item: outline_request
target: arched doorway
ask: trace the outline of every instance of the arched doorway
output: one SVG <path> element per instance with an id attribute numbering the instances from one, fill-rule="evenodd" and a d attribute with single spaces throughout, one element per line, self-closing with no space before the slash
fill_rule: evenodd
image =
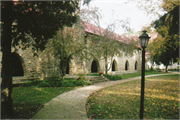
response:
<path id="1" fill-rule="evenodd" d="M 114 59 L 113 61 L 112 66 L 112 71 L 117 71 L 117 63 Z"/>
<path id="2" fill-rule="evenodd" d="M 129 64 L 128 59 L 125 64 L 125 70 L 127 71 L 129 68 Z"/>
<path id="3" fill-rule="evenodd" d="M 137 70 L 137 60 L 135 63 L 135 70 Z"/>
<path id="4" fill-rule="evenodd" d="M 94 59 L 91 65 L 91 73 L 97 73 L 98 71 L 98 66 L 96 61 Z"/>
<path id="5" fill-rule="evenodd" d="M 67 62 L 66 73 L 67 74 L 69 74 L 70 69 L 69 68 L 69 62 Z"/>
<path id="6" fill-rule="evenodd" d="M 11 58 L 12 56 L 12 62 L 11 60 L 12 64 L 12 76 L 24 76 L 24 72 L 22 64 L 22 58 L 16 53 L 12 53 L 11 56 L 12 54 Z"/>

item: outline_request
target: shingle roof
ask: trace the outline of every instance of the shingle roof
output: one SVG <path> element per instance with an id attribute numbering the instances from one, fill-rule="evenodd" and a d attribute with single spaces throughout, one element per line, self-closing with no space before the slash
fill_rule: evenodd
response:
<path id="1" fill-rule="evenodd" d="M 101 36 L 101 35 L 105 35 L 102 33 L 105 33 L 106 30 L 102 28 L 92 24 L 85 22 L 82 23 L 82 24 L 86 32 L 90 33 Z"/>
<path id="2" fill-rule="evenodd" d="M 103 35 L 107 34 L 107 30 L 98 26 L 91 24 L 92 23 L 83 22 L 82 24 L 86 32 L 97 35 L 101 36 L 105 36 Z M 128 39 L 129 38 L 125 36 L 121 36 L 113 32 L 109 31 L 108 31 L 111 35 L 110 34 L 110 38 L 117 40 L 121 42 L 126 43 Z"/>
<path id="3" fill-rule="evenodd" d="M 86 22 L 83 21 L 82 24 L 86 32 L 97 35 L 102 36 L 103 36 L 107 33 L 107 30 L 98 26 L 94 25 L 90 23 Z M 110 32 L 111 36 L 110 34 L 110 38 L 117 40 L 124 43 L 128 43 L 127 44 L 131 42 L 130 38 L 131 39 L 132 39 L 138 42 L 139 44 L 136 46 L 139 48 L 141 48 L 140 43 L 139 36 L 137 35 L 132 35 L 134 36 L 131 35 L 127 37 L 126 35 L 120 35 L 113 32 L 112 32 L 108 31 L 109 32 Z M 148 36 L 149 34 L 150 38 L 149 42 L 150 42 L 157 38 L 158 33 L 149 33 Z"/>

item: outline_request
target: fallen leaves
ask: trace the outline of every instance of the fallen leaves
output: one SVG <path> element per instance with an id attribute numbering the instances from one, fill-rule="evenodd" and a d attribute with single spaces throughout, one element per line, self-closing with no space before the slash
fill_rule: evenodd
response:
<path id="1" fill-rule="evenodd" d="M 140 80 L 135 80 L 137 81 L 133 81 L 113 86 L 109 87 L 106 88 L 97 92 L 96 92 L 89 98 L 87 103 L 88 109 L 87 108 L 88 117 L 95 119 L 139 119 L 140 93 Z M 165 76 L 154 77 L 148 78 L 145 82 L 145 91 L 144 112 L 144 118 L 147 119 L 153 119 L 157 118 L 168 119 L 178 119 L 179 117 L 179 84 L 179 75 L 167 75 Z M 102 107 L 97 107 L 97 106 L 101 106 Z"/>

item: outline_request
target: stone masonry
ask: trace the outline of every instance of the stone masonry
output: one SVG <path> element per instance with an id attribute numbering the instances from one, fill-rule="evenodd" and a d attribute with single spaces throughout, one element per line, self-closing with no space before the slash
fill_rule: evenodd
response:
<path id="1" fill-rule="evenodd" d="M 51 53 L 47 53 L 46 50 L 37 52 L 38 56 L 33 56 L 32 47 L 27 48 L 24 50 L 21 49 L 21 44 L 18 44 L 20 45 L 16 47 L 20 49 L 14 50 L 16 49 L 12 48 L 12 55 L 13 53 L 17 60 L 18 59 L 21 64 L 22 68 L 21 67 L 18 69 L 22 69 L 23 73 L 21 76 L 30 77 L 47 77 L 53 74 L 54 74 L 55 77 L 57 73 L 52 73 L 56 68 L 56 64 L 54 64 L 54 61 L 57 59 L 53 58 L 53 57 Z M 111 65 L 111 69 L 107 72 L 110 74 L 120 73 L 118 74 L 125 73 L 139 71 L 141 70 L 141 50 L 135 50 L 133 55 L 131 56 L 127 56 L 123 55 L 120 57 L 116 56 L 113 58 L 114 64 L 113 69 L 111 64 L 107 65 L 110 67 Z M 97 73 L 101 72 L 105 73 L 105 60 L 101 59 L 102 60 L 97 60 L 96 58 L 92 58 L 88 60 L 81 60 L 77 57 L 79 56 L 74 56 L 69 65 L 69 73 L 67 74 L 88 74 L 92 73 L 92 69 L 95 69 L 92 67 L 95 67 L 97 69 Z M 2 56 L 2 54 L 0 51 L 0 56 Z M 0 69 L 2 65 L 0 63 Z M 92 62 L 94 65 L 94 66 L 92 66 Z M 16 70 L 19 70 L 15 68 L 13 68 Z M 93 60 L 94 61 L 96 62 L 93 63 Z M 51 63 L 51 64 L 47 64 L 47 63 Z M 14 59 L 13 57 L 12 60 Z M 113 71 L 111 70 L 114 69 Z"/>

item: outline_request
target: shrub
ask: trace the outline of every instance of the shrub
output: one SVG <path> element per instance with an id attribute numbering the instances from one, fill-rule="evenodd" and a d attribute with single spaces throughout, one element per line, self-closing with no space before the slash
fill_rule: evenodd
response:
<path id="1" fill-rule="evenodd" d="M 77 80 L 79 79 L 71 79 L 69 78 L 64 80 L 64 81 L 61 79 L 53 78 L 55 79 L 49 78 L 51 79 L 47 78 L 43 79 L 45 80 L 41 80 L 31 81 L 33 82 L 28 81 L 28 82 L 21 85 L 21 86 L 28 87 L 32 86 L 45 87 L 71 87 L 80 86 L 91 85 L 91 83 L 87 81 L 84 81 L 86 80 L 82 77 L 79 77 L 82 79 Z"/>
<path id="2" fill-rule="evenodd" d="M 104 76 L 108 78 L 108 79 L 113 81 L 122 79 L 123 78 L 119 75 L 106 75 Z"/>
<path id="3" fill-rule="evenodd" d="M 17 86 L 21 85 L 19 86 L 27 87 L 34 86 L 38 85 L 39 81 L 40 80 L 29 81 L 29 79 L 26 83 L 18 84 L 17 85 Z"/>
<path id="4" fill-rule="evenodd" d="M 44 80 L 38 83 L 40 84 L 36 85 L 39 87 L 58 87 L 62 86 L 62 80 Z"/>
<path id="5" fill-rule="evenodd" d="M 77 80 L 73 79 L 75 80 L 67 80 L 63 81 L 62 86 L 65 87 L 69 87 L 80 86 L 91 85 L 91 83 L 84 80 Z"/>
<path id="6" fill-rule="evenodd" d="M 63 87 L 74 87 L 77 86 L 73 83 L 71 82 L 73 81 L 63 81 L 62 86 Z"/>

